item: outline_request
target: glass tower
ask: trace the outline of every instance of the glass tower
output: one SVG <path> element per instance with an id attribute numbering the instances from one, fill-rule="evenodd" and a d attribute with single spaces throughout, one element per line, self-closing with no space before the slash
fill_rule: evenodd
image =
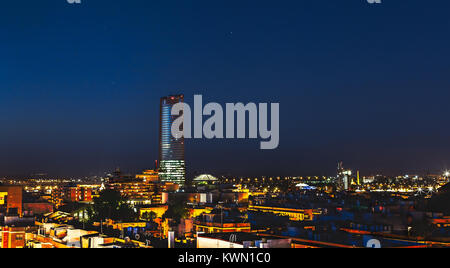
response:
<path id="1" fill-rule="evenodd" d="M 185 181 L 185 171 L 184 148 L 184 137 L 173 137 L 171 131 L 172 123 L 180 116 L 172 116 L 171 112 L 173 105 L 184 102 L 184 95 L 171 95 L 173 96 L 162 97 L 160 103 L 160 129 L 159 152 L 159 179 L 163 182 L 172 182 L 184 187 Z"/>

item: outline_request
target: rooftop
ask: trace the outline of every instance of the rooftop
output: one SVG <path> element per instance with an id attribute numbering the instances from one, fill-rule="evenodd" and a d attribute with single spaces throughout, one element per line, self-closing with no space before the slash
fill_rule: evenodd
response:
<path id="1" fill-rule="evenodd" d="M 199 237 L 215 239 L 217 239 L 225 241 L 229 241 L 234 243 L 243 244 L 244 241 L 256 241 L 264 239 L 269 240 L 283 239 L 275 236 L 261 236 L 255 233 L 245 232 L 232 232 L 230 233 L 217 233 L 199 234 Z"/>
<path id="2" fill-rule="evenodd" d="M 196 182 L 205 181 L 217 181 L 219 180 L 215 177 L 211 175 L 207 174 L 203 174 L 198 176 L 192 181 Z"/>

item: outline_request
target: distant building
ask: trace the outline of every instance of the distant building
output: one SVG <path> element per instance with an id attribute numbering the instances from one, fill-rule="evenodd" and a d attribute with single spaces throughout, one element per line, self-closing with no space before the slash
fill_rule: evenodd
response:
<path id="1" fill-rule="evenodd" d="M 134 205 L 163 204 L 167 202 L 167 198 L 163 197 L 165 192 L 173 192 L 178 190 L 179 185 L 171 182 L 160 182 L 158 179 L 158 171 L 152 170 L 147 170 L 142 173 L 135 176 L 123 174 L 117 169 L 113 174 L 109 175 L 105 186 L 107 189 L 114 190 L 121 193 L 122 196 L 130 201 Z"/>
<path id="2" fill-rule="evenodd" d="M 211 175 L 207 174 L 202 174 L 193 179 L 193 184 L 197 190 L 211 190 L 217 188 L 219 181 L 217 178 Z"/>
<path id="3" fill-rule="evenodd" d="M 120 193 L 125 198 L 131 201 L 135 204 L 152 204 L 153 195 L 158 192 L 158 184 L 149 181 L 147 175 L 143 176 L 135 176 L 123 174 L 118 168 L 113 174 L 109 175 L 107 181 L 106 185 L 105 185 L 107 189 L 116 191 Z M 155 198 L 161 201 L 161 195 Z M 149 177 L 152 175 L 148 175 Z"/>
<path id="4" fill-rule="evenodd" d="M 166 196 L 164 203 L 175 200 L 180 202 L 184 202 L 196 204 L 214 204 L 218 202 L 231 203 L 235 204 L 238 203 L 248 203 L 248 196 L 249 196 L 248 192 L 221 192 L 217 190 L 211 191 L 205 190 L 207 191 L 191 192 L 178 192 L 164 193 L 163 197 Z M 201 187 L 197 188 L 201 190 Z"/>
<path id="5" fill-rule="evenodd" d="M 137 174 L 136 177 L 137 179 L 141 179 L 145 182 L 158 182 L 159 180 L 159 175 L 158 171 L 154 170 L 146 170 L 141 173 L 143 174 Z"/>
<path id="6" fill-rule="evenodd" d="M 173 137 L 171 131 L 172 123 L 180 116 L 172 116 L 171 114 L 172 108 L 175 104 L 184 102 L 184 95 L 172 95 L 174 96 L 162 97 L 160 103 L 160 126 L 159 149 L 159 179 L 163 182 L 172 182 L 184 187 L 186 180 L 185 173 L 184 137 Z"/>
<path id="7" fill-rule="evenodd" d="M 23 206 L 24 215 L 28 215 L 26 214 L 33 215 L 41 215 L 51 213 L 54 211 L 53 206 L 51 203 L 44 202 L 40 202 L 38 203 L 24 203 Z"/>
<path id="8" fill-rule="evenodd" d="M 22 198 L 23 193 L 22 192 L 23 190 L 21 186 L 0 186 L 0 207 L 4 208 L 8 214 L 21 215 L 22 213 Z"/>
<path id="9" fill-rule="evenodd" d="M 67 202 L 91 202 L 93 199 L 93 192 L 95 188 L 98 188 L 98 186 L 82 185 L 69 185 L 63 186 L 57 188 L 52 191 L 52 195 L 51 200 L 54 205 L 58 207 Z"/>
<path id="10" fill-rule="evenodd" d="M 68 187 L 64 190 L 66 190 L 66 195 L 70 201 L 75 202 L 91 202 L 92 200 L 92 189 L 90 188 L 80 186 L 77 186 L 73 187 Z"/>
<path id="11" fill-rule="evenodd" d="M 343 162 L 339 162 L 338 165 L 337 174 L 337 178 L 336 185 L 337 191 L 347 191 L 350 189 L 351 181 L 352 171 L 348 169 L 344 169 Z"/>

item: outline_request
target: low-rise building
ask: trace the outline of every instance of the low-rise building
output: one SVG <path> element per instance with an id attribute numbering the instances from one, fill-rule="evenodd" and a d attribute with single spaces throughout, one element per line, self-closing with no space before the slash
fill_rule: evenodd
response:
<path id="1" fill-rule="evenodd" d="M 248 208 L 249 211 L 252 211 L 264 213 L 270 213 L 275 214 L 281 216 L 288 216 L 290 220 L 295 221 L 312 221 L 317 215 L 321 215 L 322 211 L 318 209 L 304 209 L 290 208 L 280 207 L 262 206 L 258 206 L 250 205 Z"/>
<path id="2" fill-rule="evenodd" d="M 218 214 L 218 213 L 213 212 L 209 214 L 203 214 L 195 219 L 193 223 L 195 231 L 205 233 L 217 233 L 240 232 L 246 232 L 251 231 L 251 224 L 244 219 L 234 215 L 232 216 L 228 214 L 222 213 Z"/>
<path id="3" fill-rule="evenodd" d="M 25 228 L 11 227 L 0 227 L 0 248 L 24 248 L 26 244 L 26 235 Z"/>
<path id="4" fill-rule="evenodd" d="M 233 232 L 231 233 L 221 233 L 199 234 L 197 238 L 197 248 L 291 248 L 292 241 L 288 238 L 282 238 L 271 236 L 261 236 L 255 233 L 243 232 Z"/>

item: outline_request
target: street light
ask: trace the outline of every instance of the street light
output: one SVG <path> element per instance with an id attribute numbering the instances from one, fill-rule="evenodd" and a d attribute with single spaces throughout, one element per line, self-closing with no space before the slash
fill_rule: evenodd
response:
<path id="1" fill-rule="evenodd" d="M 450 175 L 450 171 L 446 171 L 444 174 L 445 177 L 449 177 Z"/>

